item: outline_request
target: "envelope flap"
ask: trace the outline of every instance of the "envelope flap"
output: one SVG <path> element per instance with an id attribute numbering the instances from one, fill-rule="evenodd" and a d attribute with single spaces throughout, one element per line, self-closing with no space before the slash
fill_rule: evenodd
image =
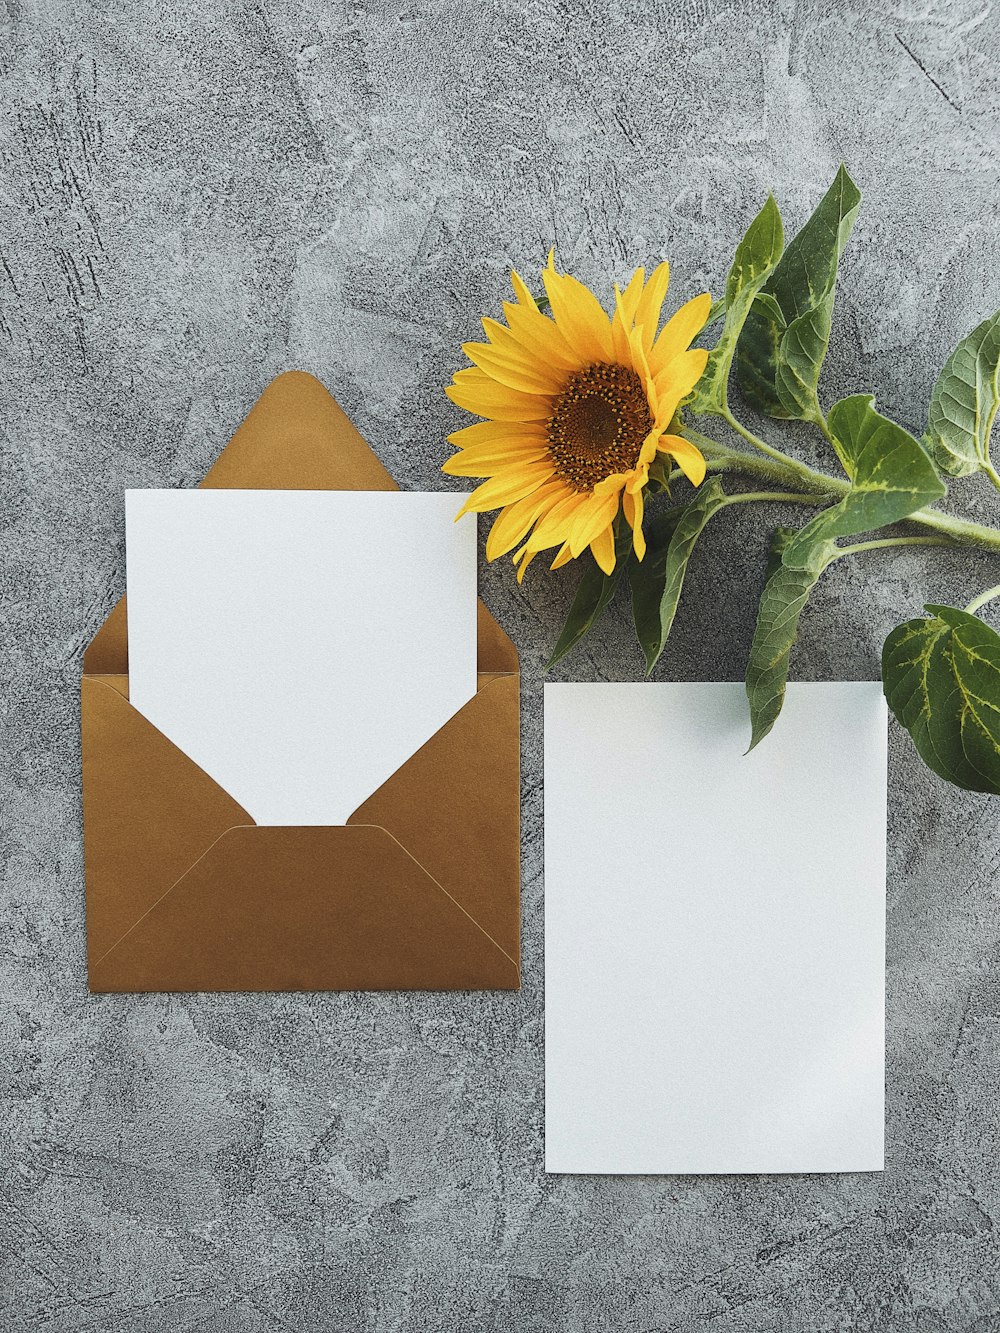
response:
<path id="1" fill-rule="evenodd" d="M 378 825 L 388 830 L 514 960 L 519 959 L 519 872 L 520 844 L 519 733 L 519 675 L 500 675 L 481 683 L 478 693 L 351 815 L 348 825 Z"/>
<path id="2" fill-rule="evenodd" d="M 211 488 L 385 490 L 398 489 L 396 483 L 323 385 L 306 372 L 290 371 L 278 377 L 267 387 L 200 485 Z M 89 674 L 124 674 L 127 670 L 127 619 L 124 598 L 117 603 L 85 651 L 84 671 Z M 480 601 L 479 606 L 479 671 L 517 671 L 519 658 L 512 643 Z"/>
<path id="3" fill-rule="evenodd" d="M 190 759 L 155 728 L 129 702 L 116 683 L 84 677 L 81 695 L 85 866 L 87 885 L 88 957 L 93 965 L 176 881 L 219 836 L 234 825 L 254 825 L 251 816 Z"/>
<path id="4" fill-rule="evenodd" d="M 338 490 L 395 490 L 399 487 L 325 387 L 311 375 L 293 370 L 278 377 L 267 387 L 200 485 L 211 488 Z"/>
<path id="5" fill-rule="evenodd" d="M 323 989 L 516 989 L 518 967 L 386 831 L 378 828 L 324 827 L 239 827 L 220 837 L 164 897 L 159 899 L 91 970 L 91 988 L 98 991 L 318 990 Z"/>
<path id="6" fill-rule="evenodd" d="M 477 659 L 477 668 L 480 673 L 515 673 L 519 671 L 519 659 L 517 651 L 512 641 L 500 627 L 480 598 L 477 602 L 478 622 Z"/>

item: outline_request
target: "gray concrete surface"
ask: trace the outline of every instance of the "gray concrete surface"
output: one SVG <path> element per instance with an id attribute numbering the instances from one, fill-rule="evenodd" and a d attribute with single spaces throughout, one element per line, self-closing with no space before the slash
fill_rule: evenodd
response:
<path id="1" fill-rule="evenodd" d="M 888 908 L 887 1170 L 883 1176 L 637 1179 L 546 1177 L 542 1168 L 542 908 L 540 667 L 571 591 L 573 574 L 532 576 L 519 591 L 506 566 L 482 569 L 482 593 L 520 646 L 524 667 L 524 987 L 521 994 L 87 997 L 84 968 L 77 689 L 82 647 L 123 585 L 123 488 L 194 483 L 271 377 L 289 366 L 310 369 L 327 383 L 405 486 L 439 488 L 444 435 L 459 419 L 441 392 L 480 313 L 497 310 L 511 262 L 530 274 L 554 242 L 564 265 L 597 282 L 667 254 L 678 297 L 719 285 L 736 238 L 772 184 L 790 221 L 799 222 L 844 158 L 867 195 L 847 263 L 826 396 L 872 387 L 882 406 L 919 431 L 930 386 L 949 345 L 1000 303 L 997 12 L 992 0 L 569 3 L 172 0 L 8 0 L 0 5 L 0 418 L 2 451 L 2 901 L 0 905 L 0 1317 L 5 1330 L 418 1333 L 951 1331 L 1000 1329 L 998 806 L 934 780 L 892 728 Z M 964 601 L 997 578 L 993 561 L 914 551 L 833 569 L 810 607 L 794 671 L 805 678 L 874 676 L 883 634 L 925 599 Z M 715 527 L 696 562 L 663 678 L 738 678 L 743 671 L 770 516 L 735 511 Z M 626 607 L 618 607 L 560 678 L 638 678 Z M 974 481 L 956 485 L 957 509 L 999 518 L 998 497 Z M 668 818 L 649 834 L 649 858 L 670 858 Z M 790 431 L 806 452 L 822 457 L 807 431 Z"/>

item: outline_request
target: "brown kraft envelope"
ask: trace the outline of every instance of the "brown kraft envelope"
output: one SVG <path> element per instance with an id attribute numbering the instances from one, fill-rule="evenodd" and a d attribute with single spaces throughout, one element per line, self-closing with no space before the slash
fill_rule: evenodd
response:
<path id="1" fill-rule="evenodd" d="M 344 827 L 258 827 L 245 810 L 129 704 L 125 598 L 113 609 L 85 652 L 82 685 L 83 807 L 89 986 L 93 992 L 439 989 L 517 989 L 519 985 L 519 661 L 513 645 L 480 601 L 478 611 L 478 693 L 354 813 Z M 269 385 L 201 485 L 250 489 L 396 489 L 395 483 L 322 385 L 306 373 L 288 372 Z"/>

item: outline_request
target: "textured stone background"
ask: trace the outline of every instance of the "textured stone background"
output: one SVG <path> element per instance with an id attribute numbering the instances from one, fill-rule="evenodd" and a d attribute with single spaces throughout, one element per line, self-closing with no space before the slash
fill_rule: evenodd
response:
<path id="1" fill-rule="evenodd" d="M 345 1333 L 858 1330 L 999 1329 L 997 804 L 933 780 L 893 726 L 888 914 L 887 1172 L 866 1177 L 546 1178 L 542 1168 L 542 1024 L 540 670 L 573 580 L 538 574 L 518 591 L 507 567 L 483 569 L 482 592 L 520 647 L 524 669 L 524 989 L 519 995 L 87 996 L 84 969 L 77 690 L 82 647 L 123 585 L 123 488 L 194 483 L 271 377 L 289 366 L 311 369 L 327 383 L 404 485 L 435 488 L 454 411 L 440 392 L 481 312 L 497 311 L 511 262 L 530 273 L 554 242 L 564 265 L 599 282 L 666 254 L 673 260 L 676 299 L 719 284 L 735 241 L 772 184 L 791 223 L 800 222 L 844 158 L 867 195 L 845 269 L 826 397 L 869 387 L 910 428 L 922 428 L 928 390 L 949 346 L 999 303 L 997 14 L 991 0 L 611 4 L 486 0 L 388 2 L 8 0 L 0 4 L 0 440 L 2 447 L 2 927 L 0 931 L 0 1305 L 5 1330 L 297 1330 Z M 991 562 L 926 551 L 835 567 L 816 594 L 793 667 L 801 677 L 872 677 L 885 631 L 927 598 L 963 601 L 997 578 Z M 770 517 L 737 511 L 708 535 L 694 568 L 663 678 L 738 678 L 743 670 Z M 636 679 L 639 666 L 622 606 L 561 675 Z M 961 511 L 999 517 L 996 493 L 964 481 L 953 498 Z M 667 827 L 650 831 L 650 856 L 670 857 Z"/>

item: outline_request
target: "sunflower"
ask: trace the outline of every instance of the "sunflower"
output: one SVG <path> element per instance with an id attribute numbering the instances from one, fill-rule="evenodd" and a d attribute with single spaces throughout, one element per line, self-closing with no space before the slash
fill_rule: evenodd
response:
<path id="1" fill-rule="evenodd" d="M 615 286 L 615 312 L 610 319 L 592 292 L 574 277 L 556 272 L 552 253 L 542 276 L 552 317 L 544 313 L 516 271 L 511 276 L 516 302 L 503 304 L 507 324 L 483 318 L 487 343 L 466 343 L 462 349 L 474 366 L 458 371 L 446 392 L 453 403 L 484 420 L 448 436 L 459 452 L 444 464 L 443 471 L 454 476 L 487 478 L 469 497 L 460 513 L 500 510 L 488 537 L 486 552 L 489 561 L 513 551 L 519 581 L 536 553 L 556 547 L 553 570 L 589 549 L 602 570 L 610 575 L 615 565 L 615 525 L 620 511 L 631 529 L 634 554 L 642 560 L 646 547 L 643 531 L 644 492 L 656 454 L 670 455 L 693 485 L 702 483 L 706 463 L 696 446 L 668 430 L 678 406 L 703 374 L 709 353 L 689 346 L 706 322 L 712 301 L 707 293 L 688 301 L 659 329 L 669 278 L 669 265 L 661 262 L 648 277 L 638 268 L 623 291 Z"/>

